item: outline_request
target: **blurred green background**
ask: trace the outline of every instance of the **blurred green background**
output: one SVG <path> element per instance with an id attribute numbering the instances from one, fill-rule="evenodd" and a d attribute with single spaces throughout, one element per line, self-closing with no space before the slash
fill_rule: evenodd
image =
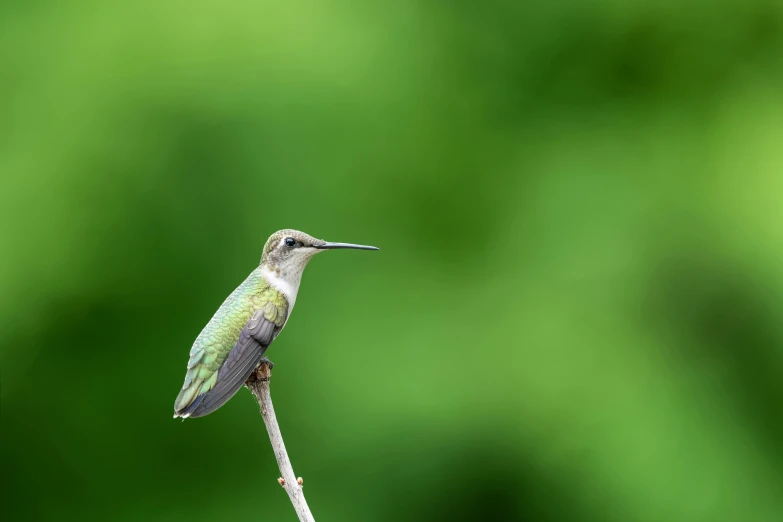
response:
<path id="1" fill-rule="evenodd" d="M 171 417 L 191 343 L 219 305 L 256 265 L 269 233 L 293 227 L 325 239 L 379 245 L 380 253 L 332 252 L 311 262 L 289 327 L 267 354 L 277 365 L 272 387 L 281 429 L 318 521 L 783 521 L 783 48 L 783 4 L 770 0 L 484 2 L 188 2 L 175 0 L 120 2 L 4 2 L 0 8 L 0 321 L 1 325 L 3 520 L 58 521 L 294 520 L 256 404 L 246 389 L 209 417 L 181 423 Z"/>

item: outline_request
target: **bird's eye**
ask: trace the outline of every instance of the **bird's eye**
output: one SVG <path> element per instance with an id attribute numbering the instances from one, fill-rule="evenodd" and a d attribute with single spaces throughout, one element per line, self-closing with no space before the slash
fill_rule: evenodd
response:
<path id="1" fill-rule="evenodd" d="M 285 239 L 285 245 L 290 248 L 294 247 L 296 244 L 296 240 L 293 238 L 289 237 Z"/>

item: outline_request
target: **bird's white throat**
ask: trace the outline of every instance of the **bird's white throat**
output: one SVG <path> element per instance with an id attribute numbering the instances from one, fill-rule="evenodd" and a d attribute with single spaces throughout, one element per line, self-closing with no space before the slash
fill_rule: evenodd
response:
<path id="1" fill-rule="evenodd" d="M 312 248 L 297 248 L 286 258 L 273 264 L 269 263 L 261 265 L 261 274 L 269 283 L 274 288 L 283 294 L 288 301 L 288 316 L 290 317 L 298 292 L 301 281 L 302 275 L 308 263 L 314 256 L 322 251 Z"/>
<path id="2" fill-rule="evenodd" d="M 261 276 L 274 288 L 285 296 L 288 302 L 288 313 L 289 317 L 295 303 L 301 281 L 302 271 L 298 271 L 298 273 L 291 273 L 278 275 L 276 271 L 271 270 L 266 266 L 261 266 Z"/>

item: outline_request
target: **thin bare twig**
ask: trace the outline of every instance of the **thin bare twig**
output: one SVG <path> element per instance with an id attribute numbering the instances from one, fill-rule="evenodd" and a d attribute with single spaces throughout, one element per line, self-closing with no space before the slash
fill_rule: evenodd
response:
<path id="1" fill-rule="evenodd" d="M 282 438 L 271 399 L 270 388 L 271 369 L 266 363 L 262 363 L 248 379 L 246 384 L 258 401 L 261 414 L 264 420 L 282 477 L 278 481 L 286 491 L 299 518 L 300 522 L 315 522 L 303 494 L 302 480 L 296 478 Z"/>

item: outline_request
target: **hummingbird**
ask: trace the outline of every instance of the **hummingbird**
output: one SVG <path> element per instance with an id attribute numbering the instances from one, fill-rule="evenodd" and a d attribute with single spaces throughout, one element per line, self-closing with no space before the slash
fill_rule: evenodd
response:
<path id="1" fill-rule="evenodd" d="M 267 348 L 283 329 L 294 307 L 304 269 L 315 255 L 326 250 L 345 249 L 380 250 L 376 247 L 345 243 L 326 242 L 299 231 L 287 229 L 273 233 L 265 244 L 259 265 L 226 299 L 198 336 L 190 350 L 185 379 L 174 405 L 174 417 L 191 418 L 202 417 L 215 411 L 228 401 L 240 388 L 264 358 Z"/>

